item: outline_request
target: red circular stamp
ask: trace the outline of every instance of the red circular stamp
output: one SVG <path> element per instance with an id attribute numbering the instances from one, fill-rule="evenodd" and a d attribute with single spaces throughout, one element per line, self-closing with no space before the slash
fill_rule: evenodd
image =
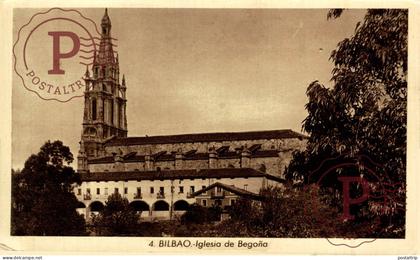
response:
<path id="1" fill-rule="evenodd" d="M 35 13 L 28 22 L 19 28 L 17 37 L 13 47 L 14 65 L 14 70 L 21 80 L 23 87 L 32 92 L 42 99 L 47 100 L 53 100 L 61 102 L 66 102 L 78 97 L 83 97 L 84 87 L 83 75 L 87 67 L 92 64 L 98 48 L 101 35 L 94 21 L 83 15 L 80 11 L 73 9 L 52 8 L 44 12 Z"/>

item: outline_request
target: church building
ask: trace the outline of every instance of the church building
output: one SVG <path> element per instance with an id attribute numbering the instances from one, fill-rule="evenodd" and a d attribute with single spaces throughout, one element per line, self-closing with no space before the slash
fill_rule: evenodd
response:
<path id="1" fill-rule="evenodd" d="M 99 49 L 95 54 L 91 71 L 87 70 L 84 77 L 85 82 L 83 126 L 78 157 L 78 171 L 81 175 L 82 183 L 74 189 L 81 206 L 78 210 L 87 217 L 100 211 L 111 194 L 118 193 L 127 198 L 133 208 L 140 212 L 143 220 L 171 219 L 182 214 L 194 202 L 206 207 L 217 205 L 227 210 L 240 196 L 258 200 L 260 190 L 269 186 L 280 186 L 284 181 L 283 174 L 292 157 L 293 151 L 305 149 L 307 137 L 290 129 L 280 130 L 186 134 L 173 135 L 128 137 L 126 110 L 127 104 L 126 90 L 127 84 L 124 75 L 120 78 L 118 55 L 114 55 L 111 34 L 111 22 L 106 10 L 101 22 L 101 39 Z"/>

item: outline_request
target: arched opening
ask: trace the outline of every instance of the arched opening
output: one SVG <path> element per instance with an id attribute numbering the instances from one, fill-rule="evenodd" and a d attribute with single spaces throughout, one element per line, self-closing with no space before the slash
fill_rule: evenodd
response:
<path id="1" fill-rule="evenodd" d="M 129 204 L 132 209 L 136 211 L 146 212 L 149 211 L 150 207 L 149 206 L 146 202 L 139 200 L 135 201 L 133 201 Z"/>
<path id="2" fill-rule="evenodd" d="M 98 201 L 95 201 L 91 203 L 89 207 L 91 211 L 96 212 L 94 211 L 98 212 L 103 210 L 104 206 L 104 204 Z"/>
<path id="3" fill-rule="evenodd" d="M 77 208 L 86 208 L 86 205 L 82 202 L 78 201 L 76 207 Z"/>
<path id="4" fill-rule="evenodd" d="M 110 107 L 110 113 L 111 119 L 110 121 L 113 126 L 114 122 L 114 104 L 113 100 L 109 101 L 111 102 Z"/>
<path id="5" fill-rule="evenodd" d="M 185 211 L 189 209 L 189 203 L 187 201 L 183 200 L 179 200 L 174 203 L 174 210 L 177 211 Z"/>
<path id="6" fill-rule="evenodd" d="M 97 108 L 96 99 L 94 99 L 96 98 L 92 99 L 92 120 L 96 120 L 97 116 L 96 113 L 97 115 Z"/>
<path id="7" fill-rule="evenodd" d="M 169 209 L 169 205 L 166 201 L 160 200 L 158 201 L 156 201 L 153 206 L 153 210 L 156 211 L 168 211 Z"/>

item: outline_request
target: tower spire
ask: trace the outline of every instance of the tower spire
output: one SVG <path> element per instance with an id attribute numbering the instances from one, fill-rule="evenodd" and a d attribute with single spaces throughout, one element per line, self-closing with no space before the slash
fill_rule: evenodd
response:
<path id="1" fill-rule="evenodd" d="M 126 100 L 125 91 L 126 87 L 119 84 L 119 67 L 118 60 L 115 58 L 112 43 L 112 38 L 110 33 L 111 27 L 111 22 L 106 8 L 104 15 L 101 21 L 101 28 L 102 30 L 99 48 L 94 50 L 94 56 L 92 68 L 93 77 L 87 76 L 84 78 L 86 86 L 84 109 L 83 128 L 81 138 L 78 160 L 78 170 L 87 171 L 87 159 L 103 156 L 105 152 L 103 144 L 109 138 L 113 136 L 120 137 L 127 137 L 126 108 Z M 85 76 L 90 74 L 88 66 Z"/>

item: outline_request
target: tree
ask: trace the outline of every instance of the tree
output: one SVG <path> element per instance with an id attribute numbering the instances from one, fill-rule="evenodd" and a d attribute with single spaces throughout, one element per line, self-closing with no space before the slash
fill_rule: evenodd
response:
<path id="1" fill-rule="evenodd" d="M 126 198 L 122 198 L 119 193 L 114 193 L 109 196 L 103 209 L 98 216 L 94 216 L 93 223 L 96 229 L 100 235 L 116 235 L 131 234 L 136 232 L 136 229 L 140 216 L 135 210 L 131 208 L 128 201 Z"/>
<path id="2" fill-rule="evenodd" d="M 219 206 L 215 205 L 211 207 L 204 207 L 196 203 L 193 203 L 181 217 L 181 222 L 184 224 L 202 224 L 220 220 L 220 216 L 222 212 L 222 210 Z"/>
<path id="3" fill-rule="evenodd" d="M 404 226 L 405 212 L 406 154 L 407 90 L 407 48 L 408 10 L 400 9 L 373 9 L 367 11 L 363 21 L 357 24 L 354 35 L 341 41 L 331 55 L 331 59 L 335 66 L 332 72 L 333 88 L 327 88 L 317 81 L 312 82 L 308 87 L 307 94 L 309 101 L 305 106 L 308 113 L 302 127 L 304 131 L 310 134 L 306 150 L 302 152 L 296 152 L 286 172 L 286 177 L 291 180 L 308 183 L 310 174 L 323 160 L 339 156 L 350 158 L 363 154 L 367 155 L 380 165 L 375 170 L 379 177 L 379 182 L 391 184 L 397 190 L 392 198 L 393 202 L 388 205 L 391 209 L 383 212 L 387 212 L 387 222 L 398 226 L 399 231 Z M 341 15 L 342 10 L 331 10 L 327 18 L 336 18 Z M 346 169 L 337 169 L 337 175 L 346 173 Z"/>
<path id="4" fill-rule="evenodd" d="M 80 177 L 69 165 L 73 160 L 73 156 L 68 147 L 63 145 L 62 141 L 56 141 L 52 142 L 48 141 L 40 149 L 40 153 L 32 155 L 28 158 L 22 171 L 18 172 L 12 171 L 12 217 L 11 234 L 14 235 L 81 235 L 85 234 L 85 225 L 84 218 L 76 212 L 78 202 L 77 199 L 72 191 L 75 184 L 80 182 Z"/>
<path id="5" fill-rule="evenodd" d="M 219 236 L 253 237 L 335 237 L 340 234 L 340 230 L 336 228 L 336 222 L 337 210 L 326 206 L 320 202 L 321 197 L 312 197 L 309 190 L 297 189 L 290 187 L 283 189 L 276 187 L 269 187 L 261 191 L 262 200 L 258 201 L 242 198 L 235 203 L 230 210 L 230 219 L 221 223 L 217 227 Z"/>

